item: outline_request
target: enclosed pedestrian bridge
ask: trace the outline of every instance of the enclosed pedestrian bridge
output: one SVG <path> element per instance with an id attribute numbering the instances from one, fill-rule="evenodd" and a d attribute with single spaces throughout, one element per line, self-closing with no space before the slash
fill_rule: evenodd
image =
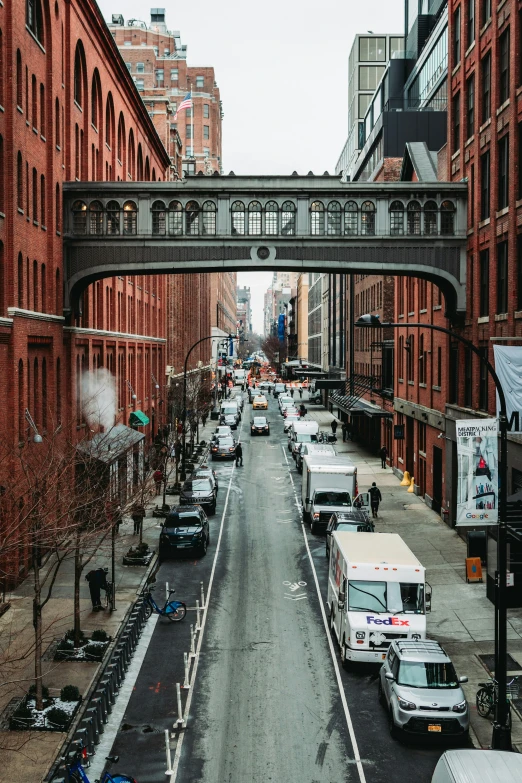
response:
<path id="1" fill-rule="evenodd" d="M 70 313 L 78 311 L 83 289 L 95 280 L 110 276 L 143 274 L 232 271 L 278 270 L 418 276 L 438 284 L 445 296 L 447 315 L 454 316 L 465 311 L 466 267 L 467 183 L 421 182 L 345 183 L 335 176 L 214 176 L 193 176 L 179 182 L 79 182 L 64 184 L 65 306 Z"/>

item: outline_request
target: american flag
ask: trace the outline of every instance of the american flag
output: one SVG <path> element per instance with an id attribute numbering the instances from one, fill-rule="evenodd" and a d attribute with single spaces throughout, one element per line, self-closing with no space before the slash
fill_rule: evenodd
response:
<path id="1" fill-rule="evenodd" d="M 180 111 L 193 107 L 191 92 L 189 92 L 185 97 L 177 109 L 176 113 L 174 117 L 175 122 Z"/>

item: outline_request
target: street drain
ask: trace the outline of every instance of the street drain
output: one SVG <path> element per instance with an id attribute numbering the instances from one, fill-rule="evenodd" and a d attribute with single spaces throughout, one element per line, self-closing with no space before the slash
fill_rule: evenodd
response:
<path id="1" fill-rule="evenodd" d="M 132 731 L 146 734 L 151 733 L 157 733 L 155 734 L 163 733 L 163 729 L 147 724 L 140 726 L 135 726 L 131 724 L 125 723 L 121 725 L 120 731 L 123 732 Z"/>
<path id="2" fill-rule="evenodd" d="M 274 643 L 271 641 L 262 641 L 258 642 L 252 642 L 250 645 L 251 650 L 254 651 L 260 650 L 271 649 L 274 647 Z"/>

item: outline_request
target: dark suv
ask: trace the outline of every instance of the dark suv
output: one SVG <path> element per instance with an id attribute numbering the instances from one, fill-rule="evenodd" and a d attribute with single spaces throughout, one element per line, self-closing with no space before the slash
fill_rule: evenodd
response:
<path id="1" fill-rule="evenodd" d="M 334 512 L 331 517 L 326 530 L 326 557 L 329 558 L 330 552 L 330 542 L 332 533 L 337 530 L 348 532 L 374 532 L 374 526 L 366 510 L 354 508 L 345 512 Z"/>
<path id="2" fill-rule="evenodd" d="M 189 506 L 172 507 L 163 524 L 159 541 L 159 560 L 161 561 L 178 552 L 196 550 L 197 554 L 203 557 L 206 553 L 210 540 L 208 519 L 200 506 L 193 505 Z"/>
<path id="3" fill-rule="evenodd" d="M 184 506 L 197 504 L 203 507 L 207 513 L 211 515 L 215 514 L 216 508 L 216 497 L 213 484 L 210 478 L 206 477 L 193 477 L 192 479 L 185 481 L 180 493 L 180 505 Z"/>

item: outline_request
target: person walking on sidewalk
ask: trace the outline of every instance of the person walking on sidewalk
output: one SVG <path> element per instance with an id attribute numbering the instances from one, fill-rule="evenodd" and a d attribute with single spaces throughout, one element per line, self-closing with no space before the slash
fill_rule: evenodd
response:
<path id="1" fill-rule="evenodd" d="M 153 477 L 155 484 L 156 495 L 162 494 L 161 493 L 161 486 L 163 479 L 163 474 L 162 470 L 159 468 L 154 472 Z"/>
<path id="2" fill-rule="evenodd" d="M 386 466 L 386 461 L 388 453 L 387 449 L 385 445 L 383 445 L 380 450 L 381 468 L 386 469 L 387 465 Z"/>
<path id="3" fill-rule="evenodd" d="M 372 516 L 377 519 L 378 513 L 379 505 L 382 499 L 380 491 L 376 485 L 376 482 L 373 482 L 369 490 L 370 497 L 370 501 L 372 512 Z"/>
<path id="4" fill-rule="evenodd" d="M 208 416 L 208 414 L 206 411 L 201 415 L 202 426 L 205 427 Z"/>
<path id="5" fill-rule="evenodd" d="M 134 526 L 134 535 L 139 535 L 141 532 L 142 525 L 145 514 L 145 508 L 141 503 L 137 502 L 133 507 L 131 516 L 133 520 Z"/>
<path id="6" fill-rule="evenodd" d="M 342 428 L 341 426 L 342 432 L 343 442 L 345 442 L 347 438 L 348 430 L 347 423 L 343 421 L 342 424 Z"/>
<path id="7" fill-rule="evenodd" d="M 331 423 L 331 424 L 332 433 L 335 437 L 338 424 L 337 420 L 334 418 Z"/>
<path id="8" fill-rule="evenodd" d="M 299 389 L 299 394 L 301 400 L 303 397 L 303 389 L 301 386 Z"/>
<path id="9" fill-rule="evenodd" d="M 243 454 L 241 442 L 238 442 L 235 448 L 236 467 L 240 465 L 243 466 Z"/>
<path id="10" fill-rule="evenodd" d="M 108 568 L 99 568 L 89 571 L 85 578 L 89 585 L 89 589 L 93 608 L 95 612 L 99 611 L 103 608 L 101 602 L 101 589 L 107 591 L 108 587 L 107 582 L 107 578 Z"/>

